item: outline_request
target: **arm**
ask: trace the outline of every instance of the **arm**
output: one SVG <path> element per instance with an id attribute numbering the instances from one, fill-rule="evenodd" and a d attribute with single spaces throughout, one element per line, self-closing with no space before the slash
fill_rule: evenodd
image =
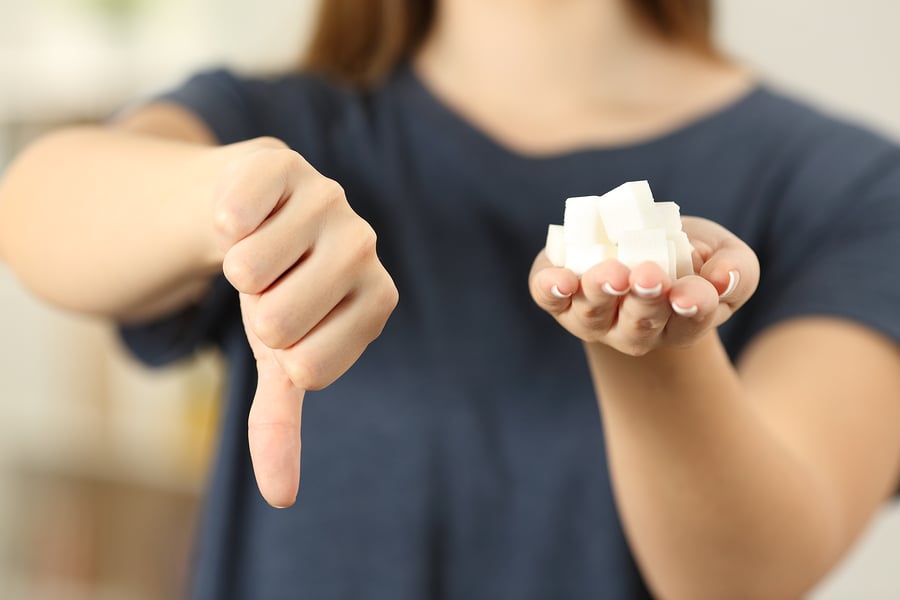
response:
<path id="1" fill-rule="evenodd" d="M 650 583 L 665 598 L 797 598 L 810 589 L 844 553 L 876 509 L 895 488 L 900 467 L 900 439 L 895 430 L 900 418 L 900 358 L 893 344 L 860 327 L 832 319 L 806 319 L 778 326 L 754 342 L 737 370 L 729 362 L 714 332 L 690 349 L 660 349 L 636 359 L 601 345 L 588 345 L 587 352 L 601 402 L 615 492 L 630 541 Z"/>
<path id="2" fill-rule="evenodd" d="M 733 365 L 722 348 L 714 328 L 747 299 L 755 288 L 755 262 L 749 250 L 716 231 L 699 277 L 670 282 L 644 264 L 631 273 L 614 264 L 600 265 L 578 281 L 538 260 L 532 278 L 532 294 L 571 331 L 583 339 L 602 412 L 614 491 L 631 546 L 651 587 L 663 599 L 745 598 L 786 599 L 800 597 L 841 557 L 877 507 L 896 486 L 900 472 L 900 437 L 895 433 L 900 414 L 900 354 L 893 343 L 864 328 L 832 318 L 808 318 L 780 324 L 758 337 L 745 352 L 739 365 Z M 608 281 L 619 290 L 662 283 L 662 293 L 651 299 L 632 293 L 619 297 L 604 296 L 601 285 Z M 729 269 L 742 273 L 740 285 L 721 301 Z M 692 317 L 673 313 L 671 304 L 699 307 Z M 550 291 L 554 283 L 570 297 L 557 299 Z"/>
<path id="3" fill-rule="evenodd" d="M 214 274 L 221 269 L 222 253 L 215 243 L 212 224 L 213 190 L 223 168 L 236 153 L 233 148 L 212 146 L 213 136 L 205 126 L 187 111 L 171 105 L 155 105 L 134 113 L 113 128 L 87 127 L 65 129 L 45 136 L 28 148 L 13 163 L 0 184 L 0 258 L 9 265 L 26 287 L 50 302 L 71 309 L 123 319 L 147 318 L 168 312 L 199 297 Z"/>
<path id="4" fill-rule="evenodd" d="M 397 290 L 375 254 L 375 233 L 349 206 L 342 188 L 316 171 L 301 156 L 276 139 L 262 138 L 225 146 L 212 146 L 212 133 L 191 112 L 169 105 L 156 105 L 133 114 L 115 129 L 81 128 L 61 131 L 38 141 L 17 160 L 0 186 L 0 256 L 32 291 L 61 306 L 122 319 L 146 320 L 184 307 L 200 297 L 214 275 L 223 272 L 239 294 L 244 327 L 257 364 L 258 384 L 248 421 L 248 438 L 256 477 L 263 496 L 274 506 L 292 505 L 299 485 L 301 409 L 305 390 L 323 388 L 347 370 L 380 332 L 397 302 Z"/>

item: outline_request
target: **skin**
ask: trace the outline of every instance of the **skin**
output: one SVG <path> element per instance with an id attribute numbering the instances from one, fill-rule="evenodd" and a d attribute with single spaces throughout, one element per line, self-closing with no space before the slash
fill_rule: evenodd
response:
<path id="1" fill-rule="evenodd" d="M 216 273 L 223 272 L 239 293 L 246 333 L 257 362 L 258 384 L 248 423 L 250 451 L 260 491 L 269 503 L 280 508 L 294 503 L 299 485 L 301 412 L 304 391 L 324 388 L 347 370 L 382 329 L 398 298 L 397 290 L 375 254 L 376 238 L 371 227 L 351 210 L 340 186 L 320 174 L 279 140 L 264 138 L 226 146 L 215 146 L 213 134 L 194 115 L 168 104 L 145 107 L 108 129 L 80 128 L 52 133 L 26 150 L 11 166 L 0 187 L 0 259 L 11 267 L 25 286 L 48 301 L 70 309 L 137 322 L 167 314 L 200 299 Z M 318 289 L 317 295 L 297 292 Z"/>
<path id="2" fill-rule="evenodd" d="M 724 353 L 715 329 L 751 297 L 759 277 L 754 252 L 729 232 L 703 219 L 684 219 L 694 246 L 697 275 L 673 282 L 651 263 L 630 270 L 611 260 L 578 277 L 538 254 L 528 282 L 534 301 L 583 342 L 602 412 L 613 488 L 630 545 L 655 595 L 664 599 L 799 598 L 839 560 L 883 500 L 897 487 L 900 470 L 900 355 L 894 343 L 855 323 L 823 317 L 797 318 L 772 327 L 754 338 L 735 365 Z M 53 302 L 79 310 L 137 320 L 165 314 L 198 298 L 221 269 L 240 292 L 244 322 L 257 362 L 260 381 L 249 422 L 251 452 L 261 492 L 272 505 L 293 503 L 299 476 L 299 432 L 303 390 L 320 388 L 341 375 L 380 331 L 397 300 L 396 289 L 374 254 L 374 234 L 348 207 L 340 189 L 275 139 L 219 147 L 200 119 L 178 107 L 157 104 L 135 111 L 111 129 L 64 130 L 39 141 L 17 160 L 0 186 L 0 256 L 33 291 Z M 583 147 L 631 143 L 659 135 L 741 96 L 753 82 L 748 72 L 661 39 L 635 21 L 621 0 L 447 0 L 439 2 L 435 26 L 414 59 L 415 71 L 442 100 L 510 150 L 535 157 Z M 295 294 L 315 282 L 320 294 Z M 326 270 L 319 258 L 327 253 L 335 262 Z M 673 306 L 696 311 L 690 317 L 674 312 Z"/>

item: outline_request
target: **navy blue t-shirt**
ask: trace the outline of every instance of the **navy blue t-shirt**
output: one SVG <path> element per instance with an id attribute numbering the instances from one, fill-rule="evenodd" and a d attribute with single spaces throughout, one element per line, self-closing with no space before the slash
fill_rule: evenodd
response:
<path id="1" fill-rule="evenodd" d="M 151 364 L 164 364 L 213 344 L 227 357 L 227 388 L 219 449 L 208 491 L 197 547 L 192 593 L 196 599 L 422 600 L 537 599 L 640 599 L 650 597 L 624 537 L 611 490 L 600 417 L 581 344 L 532 303 L 526 284 L 530 266 L 544 242 L 548 223 L 560 223 L 565 197 L 602 193 L 628 180 L 648 179 L 657 199 L 678 202 L 684 214 L 705 216 L 726 226 L 757 250 L 763 273 L 757 295 L 720 330 L 729 352 L 735 357 L 754 334 L 779 321 L 805 315 L 828 315 L 855 320 L 900 340 L 900 278 L 887 272 L 900 253 L 900 153 L 897 146 L 862 129 L 834 120 L 760 85 L 731 105 L 655 139 L 622 147 L 590 148 L 539 158 L 519 155 L 496 143 L 436 99 L 405 65 L 373 93 L 352 92 L 307 75 L 248 80 L 220 70 L 199 75 L 163 98 L 194 110 L 225 144 L 264 135 L 280 137 L 321 172 L 343 184 L 351 205 L 378 233 L 380 257 L 397 284 L 401 300 L 382 335 L 341 379 L 323 391 L 308 394 L 303 417 L 302 481 L 297 505 L 282 511 L 267 506 L 256 488 L 247 446 L 246 421 L 255 386 L 255 367 L 241 327 L 236 292 L 220 277 L 202 304 L 158 322 L 122 330 L 132 351 Z"/>

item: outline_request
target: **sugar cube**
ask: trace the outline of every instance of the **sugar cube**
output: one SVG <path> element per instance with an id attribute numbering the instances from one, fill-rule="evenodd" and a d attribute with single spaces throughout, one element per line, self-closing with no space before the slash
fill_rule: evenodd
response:
<path id="1" fill-rule="evenodd" d="M 547 240 L 545 249 L 547 257 L 554 266 L 561 267 L 565 265 L 566 259 L 566 250 L 564 236 L 564 226 L 560 225 L 551 224 L 548 228 Z"/>
<path id="2" fill-rule="evenodd" d="M 679 205 L 673 202 L 655 202 L 647 180 L 627 182 L 600 196 L 573 197 L 566 200 L 563 225 L 549 225 L 547 237 L 546 254 L 553 265 L 565 267 L 580 275 L 604 260 L 616 258 L 631 269 L 645 261 L 656 262 L 673 280 L 693 273 L 692 245 L 682 229 Z"/>
<path id="3" fill-rule="evenodd" d="M 652 228 L 648 229 L 623 231 L 618 246 L 618 260 L 626 265 L 629 269 L 633 269 L 643 262 L 654 262 L 665 272 L 669 273 L 669 247 L 664 228 Z"/>
<path id="4" fill-rule="evenodd" d="M 608 244 L 593 244 L 595 245 L 580 246 L 567 245 L 565 249 L 565 267 L 571 270 L 578 275 L 582 275 L 592 267 L 606 260 L 617 256 L 617 251 L 615 246 Z"/>

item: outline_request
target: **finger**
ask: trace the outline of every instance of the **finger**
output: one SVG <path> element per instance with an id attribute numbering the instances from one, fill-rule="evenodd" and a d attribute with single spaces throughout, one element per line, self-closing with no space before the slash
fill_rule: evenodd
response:
<path id="1" fill-rule="evenodd" d="M 623 264 L 617 260 L 606 260 L 593 267 L 583 275 L 581 285 L 586 299 L 595 303 L 607 301 L 610 297 L 615 298 L 625 296 L 630 290 L 630 270 Z"/>
<path id="2" fill-rule="evenodd" d="M 300 433 L 303 390 L 294 386 L 275 359 L 273 351 L 265 347 L 244 322 L 247 338 L 256 361 L 258 377 L 257 387 L 248 419 L 248 443 L 257 484 L 262 495 L 270 505 L 277 507 L 287 507 L 294 503 L 298 491 L 300 468 Z M 247 315 L 244 304 L 247 296 L 241 295 L 242 314 Z"/>
<path id="3" fill-rule="evenodd" d="M 359 283 L 367 270 L 383 274 L 383 269 L 376 257 L 376 237 L 370 226 L 360 219 L 353 218 L 341 227 L 339 232 L 331 231 L 319 241 L 308 255 L 294 268 L 262 294 L 248 300 L 252 310 L 251 325 L 259 338 L 271 349 L 285 349 L 299 341 L 335 308 Z"/>
<path id="4" fill-rule="evenodd" d="M 718 293 L 711 283 L 699 276 L 686 276 L 674 282 L 668 296 L 673 313 L 669 318 L 663 334 L 666 342 L 674 346 L 683 346 L 692 343 L 713 326 L 717 308 L 719 303 Z"/>
<path id="5" fill-rule="evenodd" d="M 266 219 L 256 231 L 235 243 L 226 253 L 223 263 L 223 272 L 227 279 L 239 292 L 247 294 L 260 294 L 268 289 L 277 280 L 308 254 L 313 244 L 315 232 L 298 225 L 305 222 L 291 214 L 283 214 L 297 212 L 296 206 L 303 202 L 288 202 L 280 211 L 279 218 Z"/>
<path id="6" fill-rule="evenodd" d="M 698 273 L 715 287 L 722 301 L 732 311 L 738 308 L 751 297 L 756 288 L 759 278 L 759 264 L 756 255 L 749 246 L 722 226 L 707 220 L 692 218 L 685 221 L 685 228 L 692 240 L 696 236 L 700 241 L 696 242 L 695 246 L 706 244 L 707 251 L 703 257 L 704 261 Z"/>
<path id="7" fill-rule="evenodd" d="M 752 296 L 757 286 L 759 275 L 759 267 L 754 254 L 749 249 L 738 246 L 731 246 L 716 250 L 700 271 L 700 275 L 714 286 L 719 297 L 719 301 L 714 322 L 715 326 L 723 323 Z"/>
<path id="8" fill-rule="evenodd" d="M 607 260 L 589 269 L 581 278 L 581 292 L 574 297 L 572 311 L 578 319 L 581 326 L 586 327 L 596 333 L 605 332 L 613 325 L 617 318 L 620 302 L 628 293 L 630 288 L 629 279 L 630 271 L 625 265 L 616 260 Z"/>
<path id="9" fill-rule="evenodd" d="M 702 267 L 699 274 L 714 286 L 721 301 L 737 308 L 749 299 L 755 289 L 758 277 L 757 270 L 749 265 L 739 266 L 742 261 L 739 256 L 729 256 L 721 252 L 716 252 Z"/>
<path id="10" fill-rule="evenodd" d="M 390 280 L 378 278 L 378 284 L 362 286 L 339 303 L 336 307 L 296 344 L 286 349 L 274 351 L 274 356 L 295 386 L 305 390 L 319 390 L 330 384 L 351 367 L 368 345 L 381 333 L 387 320 L 397 303 L 397 292 Z"/>
<path id="11" fill-rule="evenodd" d="M 558 315 L 568 309 L 571 303 L 571 297 L 579 290 L 579 281 L 577 276 L 570 270 L 552 265 L 542 251 L 534 263 L 529 281 L 529 287 L 533 298 L 538 306 L 553 315 Z"/>
<path id="12" fill-rule="evenodd" d="M 292 383 L 273 357 L 257 360 L 258 383 L 248 421 L 248 433 L 249 449 L 258 487 L 262 495 L 269 504 L 277 508 L 289 507 L 295 502 L 299 486 L 301 446 L 301 415 L 304 392 Z"/>
<path id="13" fill-rule="evenodd" d="M 671 286 L 668 275 L 656 263 L 646 262 L 634 267 L 629 278 L 631 291 L 620 303 L 617 322 L 610 332 L 612 345 L 617 348 L 630 354 L 639 355 L 644 354 L 655 347 L 672 311 L 667 297 Z"/>
<path id="14" fill-rule="evenodd" d="M 347 253 L 347 240 L 371 244 L 374 253 L 374 231 L 349 208 L 342 187 L 332 180 L 319 176 L 303 178 L 304 182 L 290 191 L 290 197 L 276 213 L 269 216 L 249 235 L 235 243 L 226 253 L 223 270 L 230 283 L 241 292 L 249 294 L 261 294 L 295 264 L 314 251 L 317 246 L 328 246 L 328 241 L 336 238 L 341 242 L 337 248 L 324 247 L 324 254 L 331 260 L 338 260 Z M 328 228 L 323 228 L 322 224 L 327 218 Z M 350 259 L 363 258 L 357 254 Z M 369 248 L 362 247 L 363 252 Z"/>
<path id="15" fill-rule="evenodd" d="M 265 145 L 245 156 L 238 162 L 233 163 L 218 189 L 214 215 L 214 222 L 221 248 L 225 250 L 257 229 L 263 221 L 280 207 L 296 184 L 299 173 L 312 169 L 304 159 L 281 143 L 273 141 L 271 145 Z"/>

